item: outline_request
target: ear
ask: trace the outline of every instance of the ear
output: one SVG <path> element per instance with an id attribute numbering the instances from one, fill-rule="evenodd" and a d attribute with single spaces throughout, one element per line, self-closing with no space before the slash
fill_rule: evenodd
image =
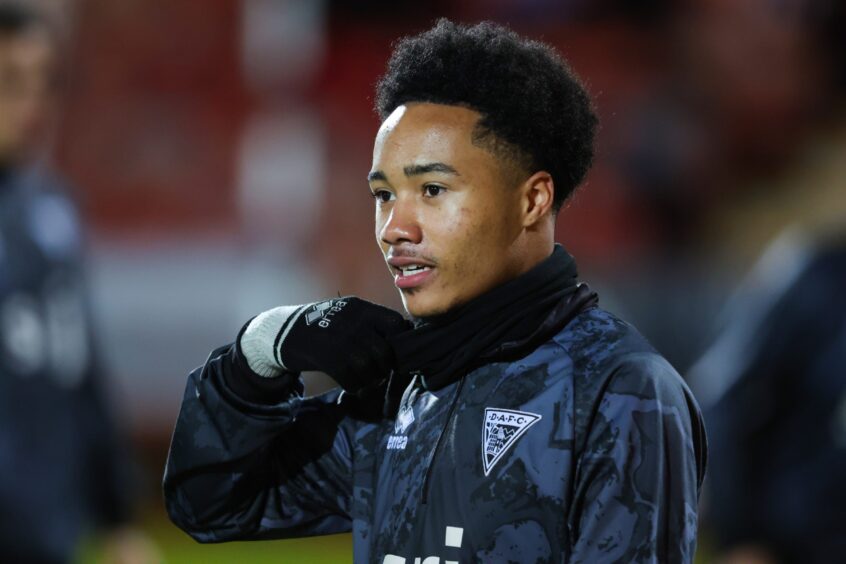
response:
<path id="1" fill-rule="evenodd" d="M 535 173 L 522 184 L 520 189 L 521 195 L 521 209 L 523 217 L 523 227 L 530 227 L 537 224 L 548 216 L 551 212 L 554 196 L 554 184 L 551 176 L 548 172 L 540 171 Z"/>

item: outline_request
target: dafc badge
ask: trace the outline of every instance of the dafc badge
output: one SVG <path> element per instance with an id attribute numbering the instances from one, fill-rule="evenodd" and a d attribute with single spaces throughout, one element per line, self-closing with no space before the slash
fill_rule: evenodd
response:
<path id="1" fill-rule="evenodd" d="M 543 417 L 539 414 L 503 409 L 486 408 L 483 432 L 482 454 L 484 470 L 486 477 L 498 461 L 502 458 L 505 453 L 531 426 Z"/>

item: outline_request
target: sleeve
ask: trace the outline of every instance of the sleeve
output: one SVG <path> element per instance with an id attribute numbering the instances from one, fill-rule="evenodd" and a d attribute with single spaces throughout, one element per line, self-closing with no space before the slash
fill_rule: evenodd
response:
<path id="1" fill-rule="evenodd" d="M 273 379 L 262 378 L 252 373 L 235 345 L 214 350 L 205 365 L 190 374 L 172 440 L 165 468 L 163 486 L 166 508 L 173 522 L 199 542 L 220 542 L 234 540 L 270 539 L 338 533 L 351 530 L 350 506 L 352 487 L 352 435 L 356 423 L 346 416 L 337 389 L 324 395 L 303 399 L 301 381 L 298 375 L 290 373 Z"/>
<path id="2" fill-rule="evenodd" d="M 584 448 L 577 462 L 569 525 L 572 539 L 572 562 L 693 562 L 696 544 L 697 504 L 705 468 L 706 448 L 704 429 L 698 406 L 681 378 L 665 360 L 656 354 L 638 354 L 622 363 L 611 375 L 601 394 L 585 435 Z"/>

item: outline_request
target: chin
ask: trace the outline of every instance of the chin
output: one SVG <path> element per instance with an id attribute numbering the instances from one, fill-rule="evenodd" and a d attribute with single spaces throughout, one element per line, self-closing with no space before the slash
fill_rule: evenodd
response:
<path id="1" fill-rule="evenodd" d="M 438 303 L 440 300 L 430 300 L 423 296 L 402 292 L 402 305 L 411 317 L 430 317 L 446 311 L 444 307 Z"/>
<path id="2" fill-rule="evenodd" d="M 445 313 L 450 308 L 448 300 L 442 299 L 432 299 L 432 296 L 426 296 L 424 291 L 412 292 L 402 291 L 402 298 L 403 305 L 408 314 L 415 318 L 423 318 Z"/>
<path id="3" fill-rule="evenodd" d="M 404 300 L 404 306 L 407 313 L 413 318 L 422 318 L 429 317 L 445 312 L 442 308 L 433 307 L 426 304 L 419 304 L 412 300 Z"/>

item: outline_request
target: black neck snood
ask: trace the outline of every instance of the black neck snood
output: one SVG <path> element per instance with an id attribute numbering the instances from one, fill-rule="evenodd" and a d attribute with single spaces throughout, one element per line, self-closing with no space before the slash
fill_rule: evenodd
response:
<path id="1" fill-rule="evenodd" d="M 485 364 L 521 358 L 556 333 L 579 312 L 597 303 L 597 296 L 584 284 L 578 284 L 575 260 L 557 243 L 552 254 L 527 272 L 460 306 L 440 315 L 415 320 L 415 327 L 394 337 L 391 341 L 397 358 L 397 367 L 388 390 L 389 397 L 401 392 L 414 375 L 425 389 L 437 390 L 458 379 L 469 371 Z"/>

